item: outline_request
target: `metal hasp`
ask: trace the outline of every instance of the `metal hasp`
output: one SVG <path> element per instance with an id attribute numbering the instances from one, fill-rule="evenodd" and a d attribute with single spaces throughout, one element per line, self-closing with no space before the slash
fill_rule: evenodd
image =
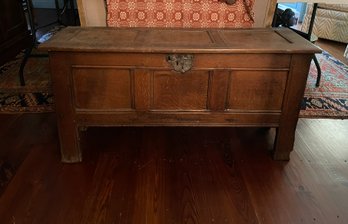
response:
<path id="1" fill-rule="evenodd" d="M 172 66 L 175 71 L 182 73 L 184 73 L 192 68 L 193 60 L 193 55 L 188 54 L 186 55 L 180 55 L 175 54 L 171 55 L 168 55 L 166 58 L 167 62 Z"/>

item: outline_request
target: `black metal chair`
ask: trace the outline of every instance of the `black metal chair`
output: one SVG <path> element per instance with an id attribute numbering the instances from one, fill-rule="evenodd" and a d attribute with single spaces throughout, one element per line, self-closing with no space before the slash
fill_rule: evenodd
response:
<path id="1" fill-rule="evenodd" d="M 76 25 L 77 21 L 77 14 L 75 13 L 75 9 L 73 0 L 64 0 L 64 4 L 61 8 L 58 0 L 55 0 L 55 4 L 57 17 L 57 20 L 43 26 L 39 27 L 38 28 L 35 24 L 33 12 L 33 7 L 32 0 L 22 0 L 22 4 L 24 12 L 27 14 L 28 21 L 29 25 L 30 33 L 32 40 L 31 45 L 26 48 L 24 52 L 24 56 L 20 66 L 19 73 L 20 85 L 23 86 L 25 85 L 24 73 L 24 69 L 29 58 L 30 57 L 48 57 L 48 54 L 32 54 L 33 49 L 37 47 L 38 43 L 36 36 L 36 31 L 39 29 L 55 24 L 64 25 L 62 19 L 63 14 L 65 13 L 68 7 L 68 3 L 70 3 L 70 7 L 72 10 L 74 14 L 74 22 Z"/>
<path id="2" fill-rule="evenodd" d="M 272 26 L 278 26 L 279 24 L 283 26 L 287 27 L 295 32 L 307 40 L 313 43 L 317 40 L 317 38 L 313 38 L 313 34 L 312 34 L 314 23 L 316 13 L 318 5 L 318 3 L 314 3 L 313 8 L 312 14 L 309 26 L 308 32 L 303 32 L 290 27 L 291 23 L 291 22 L 285 20 L 288 19 L 292 19 L 290 18 L 285 18 L 287 19 L 281 18 L 281 15 L 278 15 L 277 11 L 278 9 L 278 4 L 276 5 L 276 9 L 273 20 Z M 321 69 L 317 58 L 314 54 L 313 60 L 316 66 L 317 70 L 317 74 L 316 87 L 319 87 L 321 78 Z"/>

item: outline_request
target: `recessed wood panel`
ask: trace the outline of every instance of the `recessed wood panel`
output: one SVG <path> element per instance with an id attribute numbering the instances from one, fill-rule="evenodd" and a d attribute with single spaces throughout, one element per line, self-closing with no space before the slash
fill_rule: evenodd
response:
<path id="1" fill-rule="evenodd" d="M 283 45 L 289 43 L 287 39 L 285 39 L 276 32 L 272 30 L 265 30 L 259 29 L 261 30 L 253 30 L 255 31 L 251 32 L 248 30 L 238 31 L 240 30 L 225 30 L 219 31 L 220 34 L 225 43 L 232 47 L 236 47 L 238 46 L 244 49 L 249 48 L 259 48 L 260 43 L 261 44 L 268 43 L 273 43 L 268 47 L 273 48 L 278 48 Z"/>
<path id="2" fill-rule="evenodd" d="M 208 106 L 210 110 L 215 111 L 224 111 L 225 109 L 225 105 L 227 93 L 228 85 L 228 80 L 230 71 L 226 70 L 218 70 L 216 71 L 212 71 L 211 74 L 210 82 L 209 101 Z"/>
<path id="3" fill-rule="evenodd" d="M 209 80 L 209 72 L 203 71 L 187 72 L 183 74 L 175 72 L 165 71 L 161 71 L 153 73 L 153 84 L 152 109 L 169 110 L 205 110 L 207 107 L 207 99 Z"/>
<path id="4" fill-rule="evenodd" d="M 177 35 L 178 30 L 172 29 L 171 30 L 167 29 L 162 29 L 164 30 L 150 30 L 152 31 L 146 33 L 145 38 L 149 44 L 155 43 L 157 45 L 178 45 L 178 44 L 182 45 L 199 46 L 203 45 L 204 46 L 210 46 L 214 43 L 209 34 L 206 30 L 180 30 L 181 35 Z"/>
<path id="5" fill-rule="evenodd" d="M 72 34 L 73 41 L 74 41 L 76 45 L 85 43 L 87 41 L 92 39 L 97 43 L 101 45 L 107 46 L 108 45 L 122 45 L 131 41 L 134 41 L 137 35 L 138 35 L 138 31 L 136 30 L 122 29 L 118 29 L 117 32 L 117 37 L 113 34 L 115 34 L 115 29 L 110 28 L 108 29 L 98 29 L 97 32 L 90 32 L 87 30 L 80 30 L 80 32 L 73 35 Z"/>
<path id="6" fill-rule="evenodd" d="M 242 30 L 220 29 L 203 29 L 199 30 L 136 28 L 111 29 L 107 28 L 75 28 L 65 29 L 40 46 L 40 50 L 49 50 L 54 95 L 56 99 L 56 107 L 63 162 L 81 162 L 81 151 L 79 147 L 80 129 L 86 126 L 122 126 L 126 125 L 143 126 L 256 126 L 277 127 L 274 149 L 274 159 L 287 160 L 293 147 L 296 125 L 310 64 L 314 53 L 320 52 L 316 47 L 289 29 L 256 29 Z M 185 60 L 171 60 L 168 64 L 168 55 L 193 55 L 191 70 L 184 73 L 174 72 L 173 68 L 186 63 Z"/>
<path id="7" fill-rule="evenodd" d="M 40 45 L 40 49 L 50 51 L 54 50 L 70 52 L 101 52 L 108 53 L 112 52 L 155 53 L 215 53 L 243 53 L 265 53 L 278 54 L 307 53 L 320 52 L 320 50 L 296 33 L 286 28 L 264 29 L 189 29 L 167 28 L 137 28 L 133 27 L 129 28 L 91 27 L 68 27 L 55 35 L 48 41 Z"/>
<path id="8" fill-rule="evenodd" d="M 281 108 L 286 84 L 287 74 L 289 74 L 285 71 L 235 71 L 231 73 L 229 85 L 229 93 L 227 105 L 227 109 L 244 110 L 280 110 Z"/>
<path id="9" fill-rule="evenodd" d="M 74 96 L 76 107 L 80 109 L 113 110 L 111 109 L 130 109 L 132 106 L 132 83 L 130 70 L 122 69 L 89 68 L 75 68 L 73 70 Z"/>

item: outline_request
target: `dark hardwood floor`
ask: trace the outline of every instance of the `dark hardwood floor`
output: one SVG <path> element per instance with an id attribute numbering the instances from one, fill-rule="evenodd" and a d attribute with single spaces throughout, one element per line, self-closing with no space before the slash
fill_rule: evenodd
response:
<path id="1" fill-rule="evenodd" d="M 274 130 L 254 128 L 149 128 L 89 128 L 83 135 L 84 162 L 77 164 L 64 164 L 60 162 L 59 145 L 54 113 L 36 114 L 0 114 L 0 196 L 0 224 L 15 223 L 134 223 L 138 224 L 147 223 L 188 223 L 232 223 L 293 224 L 304 223 L 343 224 L 348 223 L 348 120 L 310 119 L 300 119 L 297 128 L 295 146 L 289 162 L 272 161 L 270 154 L 274 137 Z M 341 48 L 328 43 L 335 50 L 329 53 L 336 52 L 340 54 Z"/>
<path id="2" fill-rule="evenodd" d="M 295 146 L 289 162 L 272 161 L 269 151 L 272 147 L 274 130 L 254 128 L 128 128 L 89 128 L 82 139 L 85 157 L 83 162 L 78 164 L 61 164 L 54 113 L 42 114 L 1 115 L 0 143 L 1 155 L 17 171 L 0 198 L 0 223 L 273 223 L 348 223 L 348 150 L 347 146 L 348 120 L 340 120 L 300 119 L 297 130 Z"/>
<path id="3" fill-rule="evenodd" d="M 344 52 L 347 45 L 347 44 L 342 43 L 324 39 L 319 39 L 315 44 L 323 49 L 327 51 L 336 58 L 347 65 L 348 65 L 348 59 L 344 57 Z"/>
<path id="4" fill-rule="evenodd" d="M 347 65 L 348 65 L 348 59 L 344 57 L 344 52 L 347 45 L 347 43 L 343 43 L 325 39 L 319 38 L 314 44 L 318 46 L 328 52 L 336 58 Z M 302 30 L 301 29 L 302 24 L 300 23 L 292 27 L 293 28 L 298 30 Z"/>

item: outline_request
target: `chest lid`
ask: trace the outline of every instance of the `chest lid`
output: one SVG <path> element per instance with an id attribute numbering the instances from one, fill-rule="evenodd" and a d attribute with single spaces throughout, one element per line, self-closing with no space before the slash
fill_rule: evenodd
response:
<path id="1" fill-rule="evenodd" d="M 51 51 L 95 52 L 125 52 L 168 53 L 317 53 L 321 51 L 312 44 L 292 31 L 286 28 L 244 29 L 196 29 L 162 28 L 119 28 L 97 27 L 67 27 L 59 32 L 46 42 L 40 45 L 39 49 Z"/>

